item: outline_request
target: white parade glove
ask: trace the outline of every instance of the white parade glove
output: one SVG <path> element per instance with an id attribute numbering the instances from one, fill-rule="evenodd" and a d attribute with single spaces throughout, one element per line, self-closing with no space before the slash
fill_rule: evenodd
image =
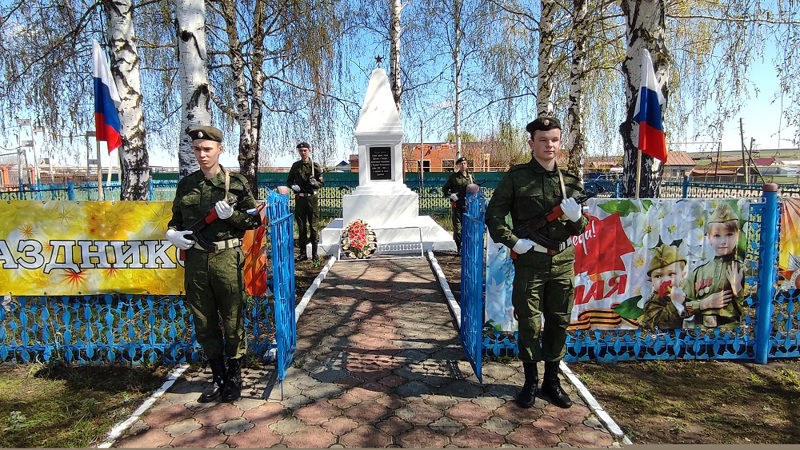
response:
<path id="1" fill-rule="evenodd" d="M 519 254 L 523 254 L 528 252 L 535 244 L 531 239 L 519 239 L 512 249 L 515 253 Z"/>
<path id="2" fill-rule="evenodd" d="M 564 214 L 567 218 L 573 222 L 577 222 L 580 221 L 582 214 L 582 209 L 580 204 L 578 204 L 574 198 L 566 198 L 561 203 L 561 208 Z"/>
<path id="3" fill-rule="evenodd" d="M 187 235 L 191 235 L 192 231 L 189 230 L 179 231 L 171 228 L 166 231 L 165 235 L 168 240 L 177 248 L 182 250 L 186 250 L 190 248 L 194 245 L 194 241 L 186 238 Z"/>
<path id="4" fill-rule="evenodd" d="M 450 195 L 450 197 L 451 201 L 455 202 L 458 201 L 458 195 L 455 193 L 454 193 Z"/>
<path id="5" fill-rule="evenodd" d="M 296 192 L 300 192 L 301 188 L 296 184 L 295 184 L 291 186 L 291 189 L 295 191 Z"/>
<path id="6" fill-rule="evenodd" d="M 316 187 L 318 185 L 318 181 L 313 177 L 310 177 L 309 180 L 309 184 L 314 187 Z"/>
<path id="7" fill-rule="evenodd" d="M 228 202 L 224 200 L 219 200 L 215 205 L 215 209 L 219 218 L 224 220 L 229 218 L 233 215 L 234 209 Z"/>

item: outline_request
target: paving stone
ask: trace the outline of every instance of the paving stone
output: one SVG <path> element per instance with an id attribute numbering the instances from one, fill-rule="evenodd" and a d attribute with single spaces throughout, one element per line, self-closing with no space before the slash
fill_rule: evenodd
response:
<path id="1" fill-rule="evenodd" d="M 419 380 L 425 377 L 423 373 L 416 372 L 408 366 L 404 366 L 394 370 L 394 374 L 404 378 L 411 381 L 415 380 Z"/>
<path id="2" fill-rule="evenodd" d="M 245 397 L 241 397 L 241 398 L 233 402 L 233 405 L 240 409 L 241 411 L 245 412 L 258 407 L 265 403 L 265 400 L 256 398 Z"/>
<path id="3" fill-rule="evenodd" d="M 312 374 L 313 378 L 321 382 L 326 383 L 332 383 L 336 381 L 349 375 L 351 373 L 347 370 L 343 369 L 330 369 L 321 371 Z"/>
<path id="4" fill-rule="evenodd" d="M 161 428 L 172 423 L 190 418 L 193 416 L 194 412 L 179 404 L 177 405 L 173 405 L 157 410 L 151 412 L 143 417 L 144 421 L 152 428 Z"/>
<path id="5" fill-rule="evenodd" d="M 234 405 L 227 403 L 216 403 L 214 407 L 203 410 L 195 413 L 194 417 L 198 422 L 204 426 L 214 426 L 234 418 L 243 416 L 243 412 Z"/>
<path id="6" fill-rule="evenodd" d="M 169 444 L 174 439 L 161 429 L 156 429 L 154 428 L 143 432 L 135 436 L 130 437 L 117 442 L 114 446 L 125 448 L 154 448 Z"/>
<path id="7" fill-rule="evenodd" d="M 361 423 L 372 424 L 376 423 L 391 415 L 391 411 L 386 407 L 374 401 L 367 401 L 357 405 L 356 405 L 348 409 L 345 413 L 348 416 Z"/>
<path id="8" fill-rule="evenodd" d="M 475 382 L 468 380 L 454 380 L 453 382 L 446 385 L 440 391 L 441 394 L 461 398 L 466 398 L 471 399 L 483 394 L 484 391 L 482 387 Z"/>
<path id="9" fill-rule="evenodd" d="M 466 427 L 465 425 L 449 417 L 441 417 L 434 422 L 429 425 L 430 429 L 440 434 L 452 437 Z"/>
<path id="10" fill-rule="evenodd" d="M 219 431 L 228 436 L 235 435 L 243 432 L 254 427 L 253 423 L 242 417 L 238 417 L 233 419 L 232 419 L 218 425 L 216 427 Z"/>
<path id="11" fill-rule="evenodd" d="M 270 428 L 277 433 L 285 436 L 296 432 L 301 430 L 306 427 L 301 421 L 293 417 L 286 417 L 273 424 L 269 425 Z"/>
<path id="12" fill-rule="evenodd" d="M 615 441 L 609 433 L 591 428 L 581 424 L 577 424 L 570 427 L 560 436 L 563 441 L 567 442 L 576 447 L 588 448 L 605 447 L 610 445 Z"/>
<path id="13" fill-rule="evenodd" d="M 150 429 L 151 428 L 147 423 L 140 419 L 137 419 L 127 430 L 126 429 L 122 435 L 123 438 L 137 435 L 141 433 Z"/>
<path id="14" fill-rule="evenodd" d="M 336 442 L 336 436 L 319 427 L 307 427 L 302 430 L 284 437 L 283 442 L 285 444 L 290 448 L 324 448 L 328 447 Z"/>
<path id="15" fill-rule="evenodd" d="M 174 438 L 191 432 L 202 427 L 199 422 L 193 418 L 189 418 L 184 420 L 173 423 L 164 427 L 164 431 Z"/>
<path id="16" fill-rule="evenodd" d="M 234 435 L 229 437 L 226 442 L 233 447 L 246 448 L 260 448 L 275 447 L 281 442 L 282 436 L 276 433 L 267 425 L 258 424 L 254 427 L 242 433 Z"/>
<path id="17" fill-rule="evenodd" d="M 195 447 L 193 448 L 201 447 L 208 448 L 217 446 L 224 443 L 228 439 L 226 435 L 219 433 L 219 431 L 213 427 L 203 427 L 178 437 L 172 441 L 172 447 Z"/>
<path id="18" fill-rule="evenodd" d="M 271 402 L 267 402 L 259 406 L 243 413 L 242 417 L 255 423 L 268 425 L 269 424 L 274 423 L 284 417 L 285 413 L 284 407 L 278 403 Z"/>
<path id="19" fill-rule="evenodd" d="M 392 392 L 379 396 L 374 401 L 379 404 L 384 406 L 392 411 L 397 409 L 405 405 L 406 401 L 401 397 Z"/>
<path id="20" fill-rule="evenodd" d="M 453 443 L 461 447 L 480 447 L 489 448 L 500 447 L 505 441 L 504 437 L 482 427 L 470 426 L 451 438 Z"/>
<path id="21" fill-rule="evenodd" d="M 417 381 L 410 381 L 406 383 L 397 387 L 396 391 L 400 396 L 407 397 L 418 397 L 422 395 L 431 393 L 431 388 L 423 382 Z"/>
<path id="22" fill-rule="evenodd" d="M 523 425 L 507 435 L 506 437 L 508 441 L 518 446 L 535 448 L 542 447 L 553 447 L 561 441 L 557 435 L 550 433 L 545 433 L 540 429 L 532 425 Z"/>
<path id="23" fill-rule="evenodd" d="M 420 400 L 416 400 L 409 402 L 404 406 L 396 410 L 395 413 L 398 417 L 415 425 L 427 425 L 442 417 L 443 413 L 441 410 L 433 406 L 427 404 Z"/>
<path id="24" fill-rule="evenodd" d="M 335 398 L 327 400 L 332 404 L 342 409 L 347 409 L 354 405 L 361 403 L 361 399 L 356 397 L 349 392 L 345 392 L 345 393 Z"/>
<path id="25" fill-rule="evenodd" d="M 297 410 L 293 413 L 294 417 L 310 425 L 319 425 L 337 416 L 341 415 L 342 410 L 325 400 L 319 401 L 303 407 Z"/>
<path id="26" fill-rule="evenodd" d="M 474 426 L 478 425 L 490 417 L 492 413 L 491 411 L 477 404 L 469 402 L 460 402 L 447 410 L 447 415 L 457 421 L 470 426 Z"/>
<path id="27" fill-rule="evenodd" d="M 339 442 L 347 448 L 351 448 L 355 447 L 362 448 L 382 448 L 392 444 L 392 437 L 371 425 L 362 425 L 339 438 Z"/>
<path id="28" fill-rule="evenodd" d="M 333 434 L 339 436 L 345 434 L 350 431 L 358 427 L 358 423 L 349 417 L 340 416 L 329 420 L 329 421 L 322 423 L 321 426 Z"/>
<path id="29" fill-rule="evenodd" d="M 401 446 L 407 448 L 441 448 L 449 442 L 447 437 L 428 428 L 419 428 L 415 428 L 401 435 L 397 439 L 397 443 Z"/>
<path id="30" fill-rule="evenodd" d="M 406 382 L 406 379 L 398 375 L 392 373 L 388 375 L 377 380 L 380 383 L 388 387 L 395 387 L 400 385 Z"/>
<path id="31" fill-rule="evenodd" d="M 431 405 L 441 409 L 446 409 L 451 407 L 459 402 L 459 400 L 453 397 L 435 394 L 429 395 L 423 395 L 422 398 L 425 402 Z"/>
<path id="32" fill-rule="evenodd" d="M 554 417 L 556 419 L 569 423 L 580 423 L 588 417 L 592 414 L 588 408 L 578 405 L 574 405 L 570 408 L 564 409 L 550 403 L 545 409 L 545 415 Z"/>
<path id="33" fill-rule="evenodd" d="M 324 400 L 338 396 L 345 392 L 345 388 L 333 383 L 320 383 L 315 386 L 303 390 L 303 395 L 314 401 Z"/>
<path id="34" fill-rule="evenodd" d="M 290 396 L 285 396 L 284 399 L 279 403 L 289 409 L 297 409 L 308 404 L 313 402 L 314 400 L 302 394 L 298 393 Z"/>
<path id="35" fill-rule="evenodd" d="M 183 403 L 183 406 L 192 411 L 196 412 L 211 408 L 217 404 L 215 402 L 205 403 L 200 403 L 196 401 L 198 397 L 194 396 L 190 401 Z"/>
<path id="36" fill-rule="evenodd" d="M 413 425 L 406 421 L 396 416 L 392 416 L 376 424 L 377 428 L 391 436 L 397 436 L 407 431 L 413 427 Z"/>
<path id="37" fill-rule="evenodd" d="M 554 418 L 550 416 L 546 415 L 533 422 L 533 425 L 541 430 L 549 432 L 553 434 L 559 434 L 567 428 L 568 423 Z"/>
<path id="38" fill-rule="evenodd" d="M 496 397 L 486 396 L 479 396 L 471 400 L 472 402 L 490 410 L 494 410 L 505 404 L 504 400 Z"/>
<path id="39" fill-rule="evenodd" d="M 518 373 L 518 370 L 513 367 L 504 364 L 490 363 L 482 366 L 482 372 L 484 377 L 489 376 L 497 380 L 507 380 Z"/>
<path id="40" fill-rule="evenodd" d="M 604 431 L 606 429 L 605 428 L 601 422 L 596 418 L 594 416 L 590 416 L 590 417 L 583 421 L 583 424 L 592 429 Z"/>
<path id="41" fill-rule="evenodd" d="M 531 424 L 543 416 L 543 412 L 540 408 L 532 407 L 527 409 L 521 408 L 513 401 L 507 401 L 505 404 L 497 408 L 493 413 L 494 416 L 504 419 L 516 424 Z"/>
<path id="42" fill-rule="evenodd" d="M 505 419 L 493 416 L 486 420 L 481 426 L 499 435 L 504 436 L 508 434 L 518 427 L 513 423 Z"/>

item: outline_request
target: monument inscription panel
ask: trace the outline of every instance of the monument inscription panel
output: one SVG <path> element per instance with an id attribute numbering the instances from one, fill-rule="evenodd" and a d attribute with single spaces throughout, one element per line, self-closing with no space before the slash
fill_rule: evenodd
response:
<path id="1" fill-rule="evenodd" d="M 369 150 L 370 174 L 370 180 L 391 180 L 391 147 L 370 147 Z"/>

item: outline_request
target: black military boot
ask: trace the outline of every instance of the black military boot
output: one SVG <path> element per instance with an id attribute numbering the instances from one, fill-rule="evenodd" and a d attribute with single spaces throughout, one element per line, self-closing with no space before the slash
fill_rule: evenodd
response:
<path id="1" fill-rule="evenodd" d="M 558 361 L 554 361 L 552 362 L 545 362 L 545 370 L 541 392 L 544 397 L 554 404 L 562 408 L 570 408 L 572 405 L 572 401 L 562 388 L 558 376 Z"/>
<path id="2" fill-rule="evenodd" d="M 523 366 L 525 377 L 525 382 L 521 390 L 515 400 L 518 405 L 522 408 L 530 408 L 533 404 L 538 390 L 538 381 L 539 383 L 537 364 L 534 362 L 523 362 Z"/>
<path id="3" fill-rule="evenodd" d="M 318 243 L 314 242 L 310 245 L 312 245 L 312 259 L 314 262 L 318 262 L 319 261 L 318 250 Z"/>
<path id="4" fill-rule="evenodd" d="M 200 403 L 206 403 L 214 401 L 219 397 L 223 390 L 226 376 L 223 357 L 221 357 L 208 360 L 212 373 L 212 380 L 210 386 L 206 387 L 197 401 Z"/>
<path id="5" fill-rule="evenodd" d="M 299 247 L 299 255 L 296 259 L 297 262 L 308 260 L 307 255 L 306 243 L 301 243 Z"/>
<path id="6" fill-rule="evenodd" d="M 242 380 L 241 377 L 241 358 L 229 358 L 228 363 L 224 388 L 220 397 L 220 401 L 225 402 L 233 402 L 241 397 Z"/>

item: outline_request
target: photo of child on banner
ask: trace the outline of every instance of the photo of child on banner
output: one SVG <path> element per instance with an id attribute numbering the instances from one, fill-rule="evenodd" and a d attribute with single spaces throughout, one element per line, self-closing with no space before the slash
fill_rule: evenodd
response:
<path id="1" fill-rule="evenodd" d="M 787 290 L 800 289 L 800 199 L 786 197 L 781 200 L 782 206 L 780 233 L 779 276 L 780 290 Z"/>
<path id="2" fill-rule="evenodd" d="M 741 230 L 746 222 L 749 209 L 749 200 L 651 199 L 597 199 L 589 203 L 590 222 L 584 235 L 573 239 L 576 250 L 575 306 L 572 313 L 571 328 L 631 329 L 639 327 L 653 331 L 681 328 L 712 327 L 734 328 L 739 326 L 744 312 L 744 301 L 751 291 L 745 281 L 745 269 L 750 266 L 744 261 L 745 235 Z"/>

